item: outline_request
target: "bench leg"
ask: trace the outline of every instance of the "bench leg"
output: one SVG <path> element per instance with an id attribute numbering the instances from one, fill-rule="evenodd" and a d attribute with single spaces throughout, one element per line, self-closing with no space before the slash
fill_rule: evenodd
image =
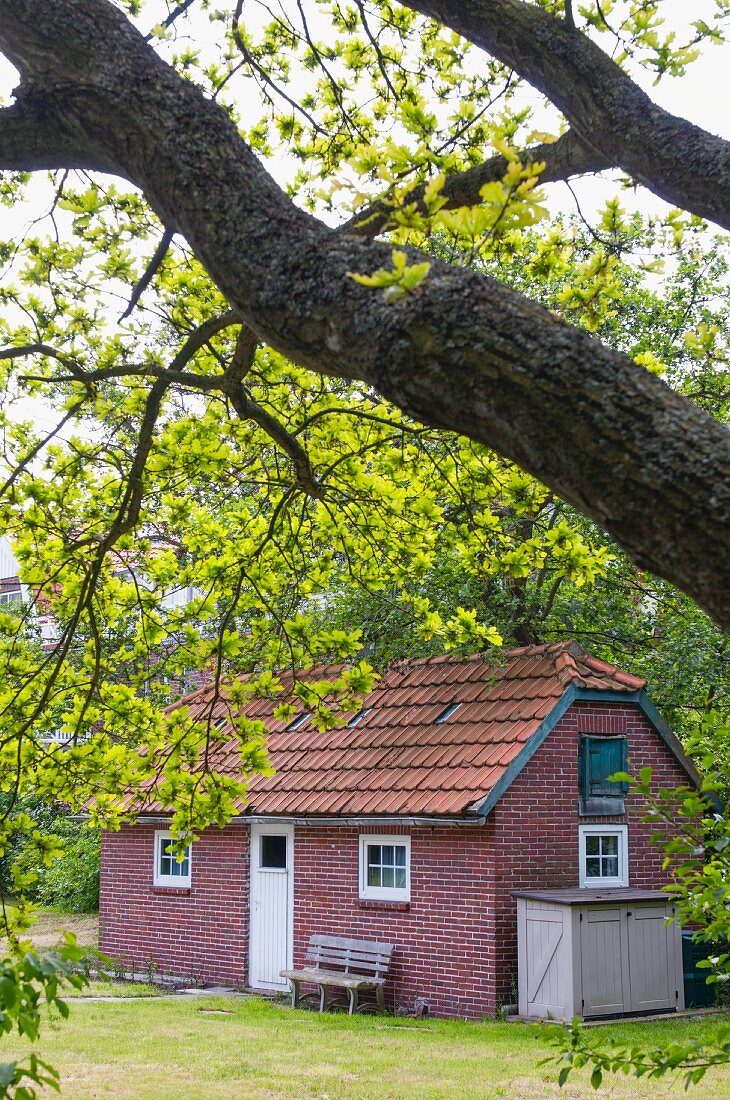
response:
<path id="1" fill-rule="evenodd" d="M 298 979 L 290 978 L 292 1002 L 291 1003 L 293 1008 L 297 1008 L 300 1000 L 300 983 Z"/>
<path id="2" fill-rule="evenodd" d="M 357 1011 L 358 1005 L 358 990 L 355 988 L 350 988 L 346 991 L 348 992 L 349 1003 L 348 1014 L 351 1015 Z"/>
<path id="3" fill-rule="evenodd" d="M 320 1004 L 319 1009 L 320 1013 L 326 1010 L 327 1004 L 327 987 L 323 985 L 319 985 L 320 997 Z"/>
<path id="4" fill-rule="evenodd" d="M 375 990 L 378 1009 L 381 1012 L 385 1012 L 384 990 L 382 985 L 377 985 Z"/>

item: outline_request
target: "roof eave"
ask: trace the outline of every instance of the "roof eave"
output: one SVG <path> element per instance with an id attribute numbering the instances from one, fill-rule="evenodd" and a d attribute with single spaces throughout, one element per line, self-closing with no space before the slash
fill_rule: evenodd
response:
<path id="1" fill-rule="evenodd" d="M 316 826 L 317 825 L 332 825 L 383 826 L 387 825 L 404 826 L 409 825 L 432 826 L 482 826 L 485 822 L 485 815 L 480 811 L 453 815 L 416 815 L 412 814 L 368 815 L 320 815 L 274 814 L 239 814 L 231 818 L 228 824 L 240 825 L 272 823 Z M 134 823 L 139 824 L 163 823 L 169 821 L 171 813 L 139 814 Z"/>

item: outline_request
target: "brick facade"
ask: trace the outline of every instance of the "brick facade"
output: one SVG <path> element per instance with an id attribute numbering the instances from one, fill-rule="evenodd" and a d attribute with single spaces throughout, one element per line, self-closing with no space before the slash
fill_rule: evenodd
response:
<path id="1" fill-rule="evenodd" d="M 477 1018 L 516 1000 L 516 912 L 511 889 L 578 885 L 578 740 L 581 733 L 627 735 L 631 769 L 652 765 L 657 785 L 672 787 L 686 782 L 686 775 L 636 704 L 573 703 L 509 788 L 484 825 L 394 827 L 297 824 L 294 843 L 294 965 L 301 964 L 308 939 L 314 931 L 388 941 L 398 945 L 387 992 L 390 1002 L 410 1010 L 416 997 L 424 997 L 434 1014 Z M 136 825 L 105 836 L 102 847 L 101 949 L 142 970 L 149 958 L 173 974 L 242 985 L 247 983 L 249 828 L 243 824 L 206 832 L 193 849 L 191 891 L 156 891 L 152 885 L 154 825 Z M 358 899 L 359 833 L 409 834 L 411 838 L 411 900 L 407 905 Z M 586 820 L 628 823 L 631 886 L 660 886 L 666 879 L 659 849 L 649 844 L 650 827 L 642 821 L 641 807 L 628 801 L 626 816 Z"/>
<path id="2" fill-rule="evenodd" d="M 103 836 L 100 908 L 100 948 L 111 957 L 124 962 L 126 968 L 144 972 L 152 962 L 167 973 L 194 980 L 244 984 L 247 970 L 249 827 L 232 825 L 223 830 L 207 830 L 193 847 L 191 869 L 191 890 L 153 887 L 154 832 L 161 825 L 137 824 Z"/>
<path id="3" fill-rule="evenodd" d="M 629 749 L 629 770 L 635 773 L 648 764 L 653 770 L 653 786 L 671 788 L 687 783 L 688 777 L 637 705 L 574 702 L 490 814 L 495 861 L 495 938 L 498 948 L 496 1003 L 516 1002 L 516 905 L 509 892 L 516 889 L 574 887 L 578 885 L 578 827 L 580 823 L 628 824 L 629 878 L 630 886 L 656 888 L 667 882 L 660 847 L 649 843 L 653 827 L 643 821 L 642 803 L 627 798 L 625 816 L 580 818 L 578 811 L 578 743 L 580 734 L 626 735 Z"/>

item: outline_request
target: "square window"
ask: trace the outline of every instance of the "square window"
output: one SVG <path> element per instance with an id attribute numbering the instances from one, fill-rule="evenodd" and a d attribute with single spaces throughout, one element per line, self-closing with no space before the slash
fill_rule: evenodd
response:
<path id="1" fill-rule="evenodd" d="M 406 901 L 410 900 L 410 836 L 385 837 L 374 835 L 360 835 L 360 883 L 359 896 L 364 899 Z"/>
<path id="2" fill-rule="evenodd" d="M 261 842 L 260 865 L 261 869 L 276 869 L 287 870 L 287 834 L 264 834 L 260 838 Z"/>
<path id="3" fill-rule="evenodd" d="M 189 888 L 191 884 L 191 845 L 187 844 L 181 860 L 175 848 L 176 841 L 170 832 L 157 830 L 154 837 L 154 864 L 153 885 L 180 888 Z"/>
<path id="4" fill-rule="evenodd" d="M 625 825 L 612 826 L 608 825 L 581 825 L 579 829 L 579 881 L 581 887 L 619 887 L 628 885 L 628 831 Z"/>

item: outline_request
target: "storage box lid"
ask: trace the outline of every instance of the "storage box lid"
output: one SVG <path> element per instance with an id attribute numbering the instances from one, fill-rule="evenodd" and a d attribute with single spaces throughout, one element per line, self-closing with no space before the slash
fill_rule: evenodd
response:
<path id="1" fill-rule="evenodd" d="M 669 904 L 672 900 L 667 894 L 655 889 L 647 889 L 627 887 L 581 888 L 573 888 L 515 890 L 510 892 L 512 897 L 572 906 L 578 905 L 629 902 L 648 902 Z"/>

